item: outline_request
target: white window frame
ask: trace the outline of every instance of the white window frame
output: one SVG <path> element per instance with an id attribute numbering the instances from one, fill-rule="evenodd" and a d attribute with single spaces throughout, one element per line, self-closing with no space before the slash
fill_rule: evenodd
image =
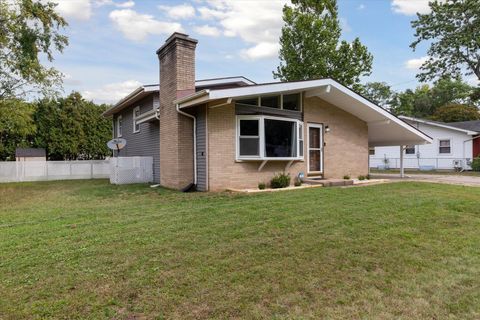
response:
<path id="1" fill-rule="evenodd" d="M 140 131 L 140 125 L 136 123 L 137 121 L 137 116 L 136 114 L 137 110 L 140 116 L 140 106 L 138 106 L 134 108 L 132 112 L 133 126 L 133 133 L 139 133 Z M 137 128 L 138 125 L 138 130 Z"/>
<path id="2" fill-rule="evenodd" d="M 117 117 L 116 126 L 117 137 L 122 137 L 123 121 L 122 115 L 120 115 Z"/>
<path id="3" fill-rule="evenodd" d="M 306 149 L 307 155 L 307 172 L 310 173 L 323 173 L 324 157 L 324 126 L 323 124 L 315 123 L 308 123 L 307 126 L 307 151 Z M 310 168 L 310 151 L 311 149 L 316 150 L 318 149 L 320 152 L 320 170 L 318 171 L 311 171 Z M 319 148 L 314 148 L 310 148 L 310 128 L 316 128 L 320 129 L 320 143 Z"/>
<path id="4" fill-rule="evenodd" d="M 452 153 L 452 140 L 449 138 L 442 138 L 438 139 L 438 147 L 437 152 L 438 150 L 438 155 L 451 155 Z M 440 144 L 441 141 L 449 141 L 449 145 L 450 151 L 449 153 L 441 153 L 440 150 L 441 147 Z"/>
<path id="5" fill-rule="evenodd" d="M 295 112 L 302 112 L 303 110 L 303 92 L 292 92 L 290 93 L 281 93 L 274 95 L 266 95 L 248 98 L 247 96 L 237 100 L 257 99 L 257 104 L 252 106 L 267 108 L 281 110 L 285 110 Z M 283 96 L 286 95 L 290 95 L 293 94 L 299 94 L 299 110 L 296 110 L 284 109 L 283 104 Z M 269 97 L 276 96 L 278 95 L 280 100 L 280 104 L 279 108 L 275 108 L 264 106 L 261 105 L 261 98 L 265 97 Z"/>
<path id="6" fill-rule="evenodd" d="M 304 155 L 300 156 L 300 151 L 299 142 L 303 143 L 304 135 L 304 122 L 295 119 L 280 117 L 271 116 L 255 115 L 237 115 L 236 118 L 236 140 L 235 144 L 236 150 L 236 161 L 253 160 L 264 160 L 281 161 L 300 160 L 304 160 Z M 295 130 L 297 143 L 296 146 L 297 150 L 296 151 L 297 157 L 269 157 L 265 156 L 265 136 L 264 121 L 265 119 L 283 121 L 291 122 L 295 123 Z M 240 120 L 259 120 L 259 156 L 240 156 Z M 298 134 L 298 129 L 301 125 L 303 135 L 301 138 Z M 246 136 L 242 138 L 253 137 L 251 138 L 256 138 L 256 136 Z M 303 154 L 305 154 L 305 150 L 303 150 Z"/>
<path id="7" fill-rule="evenodd" d="M 415 155 L 416 153 L 416 145 L 411 146 L 407 145 L 408 146 L 405 146 L 404 150 L 404 154 L 408 156 Z M 410 146 L 410 150 L 413 147 L 414 152 L 412 153 L 407 153 L 407 150 Z"/>

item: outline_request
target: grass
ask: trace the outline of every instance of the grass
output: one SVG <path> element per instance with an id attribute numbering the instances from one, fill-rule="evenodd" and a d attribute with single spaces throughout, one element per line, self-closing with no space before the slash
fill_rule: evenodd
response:
<path id="1" fill-rule="evenodd" d="M 263 194 L 184 194 L 142 185 L 112 186 L 105 181 L 65 181 L 57 182 L 0 184 L 0 319 L 170 319 L 243 318 L 298 319 L 315 318 L 338 319 L 479 319 L 480 313 L 480 188 L 408 182 L 353 188 L 320 188 Z"/>
<path id="2" fill-rule="evenodd" d="M 447 170 L 435 170 L 423 171 L 412 169 L 405 169 L 405 173 L 408 174 L 424 174 L 443 175 L 447 175 L 468 176 L 479 176 L 480 178 L 480 172 L 476 171 L 468 171 L 458 172 Z M 381 170 L 377 169 L 370 169 L 371 174 L 399 174 L 401 170 L 397 169 Z"/>

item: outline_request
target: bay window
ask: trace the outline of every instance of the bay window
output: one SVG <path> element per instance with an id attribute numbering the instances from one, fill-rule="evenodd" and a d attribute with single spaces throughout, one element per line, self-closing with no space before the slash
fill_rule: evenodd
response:
<path id="1" fill-rule="evenodd" d="M 286 160 L 303 159 L 303 123 L 297 120 L 284 118 L 265 116 L 237 116 L 237 160 Z"/>

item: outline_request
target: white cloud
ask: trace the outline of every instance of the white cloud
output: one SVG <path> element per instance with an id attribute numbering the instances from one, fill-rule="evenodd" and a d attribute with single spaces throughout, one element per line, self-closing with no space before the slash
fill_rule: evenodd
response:
<path id="1" fill-rule="evenodd" d="M 238 37 L 251 45 L 251 47 L 244 50 L 241 56 L 247 59 L 259 59 L 276 57 L 278 53 L 278 44 L 283 24 L 282 13 L 283 6 L 287 3 L 288 0 L 269 1 L 242 1 L 220 0 L 207 0 L 205 6 L 199 8 L 198 10 L 202 19 L 214 20 L 222 30 L 223 36 L 234 37 Z"/>
<path id="2" fill-rule="evenodd" d="M 195 16 L 195 8 L 192 6 L 187 4 L 183 4 L 181 5 L 173 6 L 159 5 L 158 8 L 166 13 L 169 18 L 178 20 L 191 18 Z"/>
<path id="3" fill-rule="evenodd" d="M 95 3 L 97 7 L 108 5 L 112 5 L 119 8 L 130 8 L 134 6 L 135 6 L 135 2 L 131 0 L 130 0 L 123 2 L 116 2 L 112 0 L 96 0 L 96 3 Z"/>
<path id="4" fill-rule="evenodd" d="M 392 1 L 391 5 L 394 12 L 406 15 L 414 15 L 417 13 L 425 14 L 430 12 L 430 9 L 428 4 L 430 0 L 392 0 Z"/>
<path id="5" fill-rule="evenodd" d="M 359 10 L 363 10 L 367 7 L 363 4 L 360 4 L 357 8 Z"/>
<path id="6" fill-rule="evenodd" d="M 115 10 L 111 12 L 109 16 L 115 25 L 124 35 L 128 39 L 136 41 L 143 41 L 151 34 L 159 35 L 164 34 L 168 35 L 174 32 L 183 32 L 181 24 L 174 22 L 168 22 L 156 20 L 152 15 L 142 14 L 130 9 L 123 9 L 121 10 Z"/>
<path id="7" fill-rule="evenodd" d="M 130 93 L 137 88 L 141 86 L 141 82 L 134 80 L 128 80 L 123 82 L 117 83 L 113 83 L 107 84 L 97 89 L 89 91 L 89 90 L 84 91 L 80 94 L 88 100 L 92 100 L 97 103 L 112 103 L 116 102 L 124 97 Z"/>
<path id="8" fill-rule="evenodd" d="M 71 18 L 77 20 L 87 20 L 91 17 L 92 11 L 92 4 L 90 0 L 54 0 L 53 2 L 57 3 L 56 10 L 61 16 L 67 19 Z"/>
<path id="9" fill-rule="evenodd" d="M 207 36 L 211 36 L 216 37 L 220 35 L 221 33 L 221 32 L 218 28 L 207 25 L 202 25 L 204 26 L 197 26 L 193 28 L 195 32 L 201 35 Z"/>
<path id="10" fill-rule="evenodd" d="M 419 69 L 422 64 L 427 61 L 429 57 L 427 56 L 423 56 L 425 57 L 411 59 L 405 62 L 405 67 L 408 69 L 412 69 L 414 70 Z"/>
<path id="11" fill-rule="evenodd" d="M 278 54 L 280 47 L 279 43 L 262 42 L 253 47 L 246 49 L 242 50 L 241 52 L 241 56 L 246 59 L 253 60 L 268 58 L 278 56 Z"/>

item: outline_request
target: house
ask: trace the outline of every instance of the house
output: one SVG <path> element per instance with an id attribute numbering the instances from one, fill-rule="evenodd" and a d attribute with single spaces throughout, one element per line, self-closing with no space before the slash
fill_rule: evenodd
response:
<path id="1" fill-rule="evenodd" d="M 127 147 L 121 151 L 120 156 L 152 156 L 154 160 L 154 180 L 164 186 L 179 189 L 193 183 L 201 191 L 257 187 L 259 182 L 268 182 L 276 172 L 288 172 L 292 177 L 305 176 L 320 178 L 341 178 L 347 174 L 354 177 L 368 173 L 368 147 L 431 143 L 432 138 L 351 90 L 332 79 L 257 84 L 249 79 L 237 77 L 202 80 L 195 81 L 195 52 L 197 41 L 184 34 L 174 32 L 157 51 L 160 67 L 159 85 L 144 86 L 137 89 L 106 111 L 104 115 L 112 118 L 114 126 L 114 137 L 124 137 L 127 141 Z"/>
<path id="2" fill-rule="evenodd" d="M 46 161 L 46 153 L 45 149 L 41 148 L 16 148 L 15 154 L 16 160 L 17 161 Z"/>
<path id="3" fill-rule="evenodd" d="M 472 121 L 453 123 L 446 123 L 423 119 L 401 116 L 400 118 L 433 138 L 433 143 L 426 145 L 409 145 L 403 150 L 404 158 L 404 167 L 415 169 L 462 169 L 467 170 L 471 169 L 469 165 L 473 158 L 480 156 L 480 121 Z M 370 153 L 370 167 L 375 168 L 382 167 L 399 168 L 400 164 L 400 149 L 397 147 L 377 147 Z"/>

